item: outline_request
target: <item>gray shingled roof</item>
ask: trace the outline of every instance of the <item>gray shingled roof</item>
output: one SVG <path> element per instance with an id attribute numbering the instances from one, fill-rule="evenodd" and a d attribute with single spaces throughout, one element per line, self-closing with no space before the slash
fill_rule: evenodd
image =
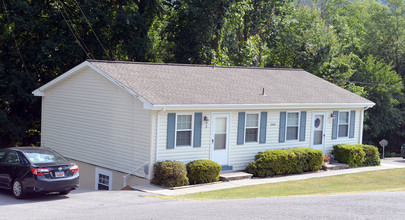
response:
<path id="1" fill-rule="evenodd" d="M 95 60 L 89 60 L 89 62 L 127 87 L 152 104 L 157 105 L 215 104 L 294 104 L 343 103 L 372 104 L 372 102 L 313 75 L 303 70 L 293 69 L 254 68 L 240 67 L 218 67 L 199 65 L 167 64 L 101 61 Z M 266 96 L 261 95 L 264 87 Z"/>

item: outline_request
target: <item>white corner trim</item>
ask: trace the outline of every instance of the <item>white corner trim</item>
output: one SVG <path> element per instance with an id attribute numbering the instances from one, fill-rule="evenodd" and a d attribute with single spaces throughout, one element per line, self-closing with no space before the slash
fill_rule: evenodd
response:
<path id="1" fill-rule="evenodd" d="M 54 79 L 37 89 L 32 92 L 35 96 L 44 96 L 44 91 L 62 81 L 66 78 L 80 70 L 85 67 L 88 66 L 89 61 L 86 61 L 82 63 L 73 68 L 61 75 Z"/>
<path id="2" fill-rule="evenodd" d="M 89 62 L 88 61 L 84 61 L 84 62 L 71 69 L 58 77 L 32 92 L 35 96 L 44 96 L 45 94 L 44 92 L 49 88 L 59 83 L 68 77 L 76 73 L 80 70 L 86 67 L 88 67 L 92 69 L 116 85 L 120 87 L 133 96 L 140 100 L 143 104 L 144 109 L 152 109 L 153 105 L 148 101 L 142 97 L 140 96 L 131 89 L 127 87 L 112 77 Z"/>

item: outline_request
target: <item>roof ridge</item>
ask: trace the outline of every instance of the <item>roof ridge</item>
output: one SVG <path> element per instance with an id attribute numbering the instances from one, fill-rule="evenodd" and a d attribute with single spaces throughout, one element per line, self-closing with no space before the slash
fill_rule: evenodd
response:
<path id="1" fill-rule="evenodd" d="M 305 71 L 305 70 L 297 68 L 283 68 L 263 67 L 256 67 L 236 66 L 222 66 L 203 64 L 193 64 L 173 63 L 161 63 L 145 62 L 125 61 L 117 61 L 101 60 L 97 60 L 89 59 L 86 61 L 90 62 L 107 63 L 112 63 L 133 64 L 151 65 L 168 66 L 179 66 L 200 67 L 221 68 L 226 68 L 245 69 L 249 69 L 270 70 L 279 70 L 300 71 Z"/>

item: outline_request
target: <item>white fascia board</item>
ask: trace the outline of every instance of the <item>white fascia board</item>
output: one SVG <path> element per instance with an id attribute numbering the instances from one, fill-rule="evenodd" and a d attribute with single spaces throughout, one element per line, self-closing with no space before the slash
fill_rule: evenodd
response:
<path id="1" fill-rule="evenodd" d="M 244 109 L 248 110 L 259 109 L 266 109 L 270 110 L 277 109 L 331 109 L 336 108 L 334 109 L 351 108 L 369 108 L 373 107 L 376 103 L 302 103 L 296 104 L 298 103 L 284 104 L 286 103 L 282 104 L 205 104 L 183 105 L 153 105 L 152 110 L 163 110 L 161 109 L 170 110 L 239 110 Z"/>
<path id="2" fill-rule="evenodd" d="M 89 62 L 87 61 L 86 61 L 71 69 L 65 73 L 46 84 L 32 92 L 35 96 L 44 96 L 44 91 L 62 81 L 73 74 L 74 74 L 80 70 L 85 67 L 89 67 L 107 79 L 123 89 L 130 94 L 134 96 L 142 102 L 143 104 L 144 109 L 152 109 L 152 104 L 140 96 L 131 89 L 130 89 L 118 81 L 113 78 L 109 75 L 95 66 Z"/>
<path id="3" fill-rule="evenodd" d="M 87 61 L 84 62 L 71 69 L 65 73 L 52 80 L 44 85 L 37 89 L 32 92 L 35 96 L 44 96 L 44 91 L 58 83 L 62 81 L 66 78 L 75 73 L 81 69 L 89 65 Z"/>

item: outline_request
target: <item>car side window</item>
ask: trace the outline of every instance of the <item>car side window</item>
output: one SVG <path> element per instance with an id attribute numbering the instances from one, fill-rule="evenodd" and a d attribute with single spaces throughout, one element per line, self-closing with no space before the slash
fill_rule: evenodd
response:
<path id="1" fill-rule="evenodd" d="M 2 162 L 4 158 L 6 151 L 0 151 L 0 162 Z"/>
<path id="2" fill-rule="evenodd" d="M 14 151 L 10 151 L 7 155 L 4 161 L 4 163 L 8 164 L 12 164 L 14 165 L 16 164 L 20 164 L 20 162 L 17 152 Z"/>

